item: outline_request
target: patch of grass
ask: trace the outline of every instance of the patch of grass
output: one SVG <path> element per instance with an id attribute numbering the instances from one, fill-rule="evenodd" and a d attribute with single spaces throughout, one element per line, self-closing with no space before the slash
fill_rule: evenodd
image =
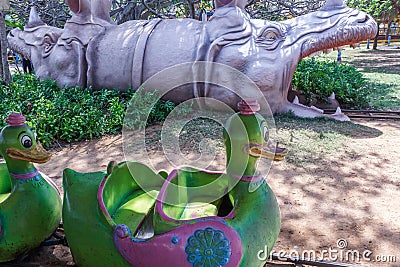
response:
<path id="1" fill-rule="evenodd" d="M 346 48 L 342 54 L 342 62 L 353 65 L 360 70 L 367 82 L 368 89 L 369 93 L 368 97 L 370 108 L 378 110 L 392 110 L 396 111 L 400 110 L 400 64 L 399 60 L 400 56 L 400 49 L 392 48 L 397 44 L 393 44 L 391 47 L 385 46 L 379 46 L 377 50 L 368 50 L 363 47 L 360 49 L 352 49 Z M 327 55 L 323 55 L 322 58 L 326 58 L 332 60 L 336 60 L 337 52 L 332 53 Z"/>
<path id="2" fill-rule="evenodd" d="M 209 145 L 211 144 L 215 146 L 222 147 L 224 146 L 222 137 L 223 133 L 223 126 L 216 121 L 209 118 L 200 117 L 190 121 L 184 126 L 179 135 L 179 140 L 180 144 L 185 144 L 185 146 L 181 146 L 181 150 L 188 150 L 188 148 L 192 148 L 197 152 L 201 152 L 201 149 L 207 149 L 207 147 L 201 147 L 201 143 L 207 140 Z"/>
<path id="3" fill-rule="evenodd" d="M 364 75 L 369 82 L 370 92 L 371 92 L 369 98 L 371 107 L 378 110 L 400 110 L 400 73 L 396 74 L 388 73 L 365 73 Z"/>
<path id="4" fill-rule="evenodd" d="M 275 120 L 277 128 L 277 141 L 283 146 L 289 149 L 290 153 L 286 158 L 287 162 L 299 167 L 303 167 L 310 163 L 314 164 L 321 159 L 329 156 L 344 148 L 351 138 L 372 138 L 383 134 L 378 130 L 350 122 L 342 122 L 327 118 L 306 119 L 295 117 L 291 115 L 276 115 Z"/>
<path id="5" fill-rule="evenodd" d="M 306 119 L 296 117 L 290 115 L 279 115 L 275 116 L 276 129 L 277 129 L 276 141 L 282 146 L 288 148 L 290 152 L 285 161 L 294 166 L 301 167 L 305 167 L 310 164 L 315 165 L 322 160 L 330 157 L 339 151 L 343 151 L 352 139 L 365 138 L 374 138 L 382 134 L 379 130 L 350 122 L 341 122 L 328 118 Z M 179 149 L 184 153 L 192 152 L 197 153 L 208 153 L 207 147 L 202 151 L 201 143 L 206 141 L 208 146 L 225 154 L 225 147 L 222 136 L 223 128 L 222 120 L 215 121 L 209 117 L 199 117 L 185 123 L 175 122 L 179 126 L 172 136 L 163 140 L 163 145 L 173 143 L 179 141 Z M 161 128 L 149 127 L 152 128 L 146 141 L 146 145 L 154 148 L 153 144 L 158 144 L 157 150 L 161 148 Z"/>

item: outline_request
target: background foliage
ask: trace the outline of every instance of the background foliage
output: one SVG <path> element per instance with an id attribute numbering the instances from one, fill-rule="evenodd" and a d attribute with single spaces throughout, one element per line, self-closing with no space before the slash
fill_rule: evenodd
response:
<path id="1" fill-rule="evenodd" d="M 110 13 L 113 20 L 118 24 L 131 20 L 146 19 L 154 17 L 166 18 L 185 17 L 196 19 L 201 19 L 203 13 L 206 12 L 210 15 L 214 5 L 213 1 L 203 0 L 143 0 L 139 1 L 135 0 L 112 0 L 112 7 Z M 308 13 L 314 11 L 322 6 L 327 0 L 249 0 L 246 9 L 252 17 L 265 19 L 276 20 L 293 17 Z M 10 14 L 13 20 L 18 23 L 24 25 L 29 17 L 29 13 L 31 6 L 36 6 L 41 17 L 44 22 L 51 26 L 62 27 L 70 16 L 70 11 L 64 0 L 10 0 L 11 6 Z"/>
<path id="2" fill-rule="evenodd" d="M 5 127 L 5 119 L 11 112 L 19 112 L 25 115 L 29 124 L 36 129 L 40 140 L 45 146 L 50 146 L 59 141 L 69 142 L 93 138 L 102 136 L 106 134 L 116 134 L 121 131 L 127 105 L 134 95 L 133 91 L 121 92 L 115 89 L 110 91 L 106 89 L 92 92 L 89 88 L 84 89 L 78 88 L 62 88 L 57 87 L 56 83 L 49 80 L 41 81 L 36 78 L 32 75 L 14 75 L 14 81 L 7 86 L 4 85 L 0 86 L 0 99 L 2 99 L 0 106 L 0 128 Z M 162 121 L 174 107 L 174 103 L 158 101 L 153 109 L 147 123 L 156 123 Z M 140 97 L 153 97 L 155 93 L 147 93 Z M 146 123 L 146 119 L 142 123 Z"/>
<path id="3" fill-rule="evenodd" d="M 364 11 L 373 16 L 378 23 L 378 32 L 374 39 L 373 49 L 376 50 L 378 45 L 379 29 L 381 23 L 388 23 L 388 31 L 390 28 L 391 22 L 399 15 L 400 11 L 400 0 L 347 0 L 347 4 L 349 7 L 353 7 Z M 384 38 L 387 39 L 387 36 Z"/>
<path id="4" fill-rule="evenodd" d="M 354 66 L 346 64 L 338 64 L 334 61 L 324 60 L 319 60 L 314 58 L 305 59 L 301 60 L 297 68 L 292 81 L 293 85 L 297 90 L 305 95 L 309 105 L 315 94 L 319 100 L 323 102 L 334 92 L 339 103 L 346 108 L 360 108 L 368 106 L 368 95 L 372 92 L 370 92 L 362 75 Z"/>
<path id="5" fill-rule="evenodd" d="M 274 20 L 280 20 L 287 19 L 295 17 L 309 13 L 317 10 L 325 4 L 326 0 L 314 0 L 310 1 L 296 0 L 290 0 L 286 1 L 280 0 L 257 0 L 249 2 L 247 9 L 251 16 L 255 18 Z"/>

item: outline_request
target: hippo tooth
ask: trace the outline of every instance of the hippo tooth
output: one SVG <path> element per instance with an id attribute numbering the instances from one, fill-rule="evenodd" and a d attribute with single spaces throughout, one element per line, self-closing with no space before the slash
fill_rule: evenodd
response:
<path id="1" fill-rule="evenodd" d="M 328 98 L 328 99 L 333 100 L 335 100 L 335 94 L 333 91 L 332 93 Z"/>
<path id="2" fill-rule="evenodd" d="M 351 121 L 351 120 L 348 116 L 343 113 L 342 112 L 342 111 L 340 107 L 339 106 L 334 114 L 328 115 L 330 117 L 336 120 L 341 121 Z"/>
<path id="3" fill-rule="evenodd" d="M 341 115 L 342 113 L 340 106 L 339 108 L 338 106 L 334 115 Z"/>
<path id="4" fill-rule="evenodd" d="M 300 103 L 299 104 L 299 100 L 298 96 L 295 96 L 295 97 L 292 103 L 295 104 L 299 105 Z"/>

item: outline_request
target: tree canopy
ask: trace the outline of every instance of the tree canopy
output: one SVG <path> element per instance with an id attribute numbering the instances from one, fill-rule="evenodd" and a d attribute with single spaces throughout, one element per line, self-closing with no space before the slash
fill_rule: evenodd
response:
<path id="1" fill-rule="evenodd" d="M 280 0 L 256 0 L 255 2 L 250 2 L 247 8 L 252 17 L 273 20 L 278 20 L 290 18 L 295 17 L 315 11 L 321 7 L 325 4 L 326 0 L 313 0 L 309 1 L 295 0 L 286 0 L 288 1 Z"/>
<path id="2" fill-rule="evenodd" d="M 187 17 L 195 19 L 200 19 L 205 10 L 209 12 L 213 10 L 213 1 L 207 0 L 112 0 L 112 7 L 110 13 L 113 20 L 118 24 L 131 20 L 148 19 L 153 17 L 168 18 L 178 18 Z M 257 18 L 273 20 L 280 20 L 298 16 L 317 10 L 327 1 L 324 0 L 249 0 L 246 9 L 253 18 Z M 22 24 L 28 19 L 31 6 L 36 6 L 43 21 L 49 25 L 58 27 L 62 27 L 65 22 L 70 16 L 69 9 L 64 0 L 10 0 L 11 6 L 10 14 L 12 18 Z M 388 22 L 400 14 L 400 0 L 347 0 L 348 5 L 365 11 L 373 16 L 377 21 Z"/>
<path id="3" fill-rule="evenodd" d="M 348 0 L 347 2 L 348 6 L 357 8 L 366 12 L 374 17 L 377 21 L 382 22 L 389 22 L 393 20 L 393 19 L 397 17 L 400 11 L 400 0 Z"/>
<path id="4" fill-rule="evenodd" d="M 392 21 L 399 15 L 400 9 L 400 0 L 348 0 L 347 5 L 364 11 L 373 16 L 378 23 L 378 32 L 374 40 L 373 49 L 377 49 L 379 33 L 379 22 L 391 24 Z"/>
<path id="5" fill-rule="evenodd" d="M 122 23 L 129 20 L 148 19 L 153 17 L 168 18 L 178 18 L 187 17 L 195 19 L 201 19 L 202 13 L 213 11 L 213 1 L 203 0 L 112 0 L 112 6 L 110 14 L 113 20 L 118 24 Z M 252 17 L 273 20 L 279 20 L 297 16 L 314 11 L 322 6 L 326 0 L 249 0 L 248 4 L 246 9 Z M 57 27 L 62 27 L 67 19 L 70 17 L 70 11 L 64 0 L 10 0 L 11 6 L 10 16 L 17 22 L 24 25 L 29 16 L 29 11 L 32 6 L 36 6 L 42 19 L 46 24 Z"/>
<path id="6" fill-rule="evenodd" d="M 64 1 L 54 0 L 32 0 L 34 1 L 26 0 L 10 0 L 10 4 L 11 8 L 9 14 L 13 20 L 23 25 L 26 23 L 29 17 L 30 10 L 32 6 L 36 6 L 42 20 L 47 24 L 51 26 L 58 27 L 62 27 L 70 16 L 69 9 Z"/>

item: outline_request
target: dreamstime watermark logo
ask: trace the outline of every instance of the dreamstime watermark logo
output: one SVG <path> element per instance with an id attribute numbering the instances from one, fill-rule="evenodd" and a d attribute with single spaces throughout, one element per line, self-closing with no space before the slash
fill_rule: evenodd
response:
<path id="1" fill-rule="evenodd" d="M 205 138 L 199 142 L 200 154 L 191 158 L 180 150 L 180 136 L 189 122 L 200 118 L 212 120 L 220 125 L 224 125 L 235 116 L 236 112 L 233 108 L 240 99 L 247 100 L 257 100 L 260 107 L 260 115 L 258 119 L 268 130 L 268 143 L 271 147 L 275 147 L 275 122 L 267 101 L 262 93 L 253 81 L 241 72 L 229 66 L 217 63 L 207 62 L 196 62 L 180 64 L 163 70 L 153 76 L 142 84 L 142 93 L 157 91 L 157 97 L 149 99 L 135 94 L 128 106 L 124 121 L 123 136 L 123 149 L 126 161 L 137 161 L 158 171 L 161 167 L 169 171 L 176 169 L 182 170 L 180 166 L 192 166 L 198 168 L 192 170 L 197 173 L 199 169 L 206 169 L 219 159 L 215 143 Z M 149 134 L 144 127 L 139 128 L 135 125 L 138 121 L 144 125 L 160 98 L 172 99 L 180 102 L 167 117 L 161 126 L 161 137 L 162 155 L 155 155 L 149 151 L 146 142 Z M 195 187 L 177 182 L 168 183 L 168 191 L 180 196 L 184 190 L 187 195 L 191 194 L 190 190 L 196 190 L 195 194 L 202 197 L 202 202 L 210 203 L 226 194 L 226 188 L 221 185 L 228 185 L 228 190 L 232 189 L 240 180 L 223 174 L 224 168 L 220 176 L 207 183 L 195 182 Z M 134 179 L 143 190 L 149 191 L 155 188 L 150 185 L 163 185 L 166 177 L 156 176 L 135 175 L 136 169 L 127 165 Z M 237 136 L 246 137 L 248 140 L 239 140 L 249 144 L 251 141 L 245 123 L 239 120 L 235 125 L 233 136 L 228 132 L 231 142 L 237 142 Z M 264 159 L 258 162 L 257 169 L 265 177 L 268 173 L 272 163 L 272 159 Z M 234 161 L 235 173 L 240 178 L 246 170 L 248 161 Z M 171 205 L 179 205 L 183 201 L 178 197 L 166 197 L 163 201 Z M 254 183 L 253 187 L 249 186 L 250 192 L 262 183 Z M 197 180 L 194 176 L 191 180 Z M 226 166 L 231 164 L 227 161 Z M 186 172 L 191 170 L 185 168 Z"/>
<path id="2" fill-rule="evenodd" d="M 257 258 L 261 261 L 272 260 L 272 259 L 276 260 L 287 261 L 288 259 L 295 260 L 307 260 L 320 261 L 324 260 L 336 262 L 355 262 L 355 263 L 363 261 L 366 262 L 371 262 L 392 263 L 397 262 L 397 257 L 394 255 L 373 255 L 373 252 L 367 249 L 362 251 L 358 250 L 351 249 L 348 247 L 348 243 L 346 239 L 338 239 L 336 243 L 336 247 L 330 247 L 326 249 L 318 250 L 305 250 L 299 251 L 297 247 L 288 251 L 282 250 L 279 251 L 271 250 L 268 255 L 268 246 L 266 246 L 262 249 L 257 252 Z"/>

